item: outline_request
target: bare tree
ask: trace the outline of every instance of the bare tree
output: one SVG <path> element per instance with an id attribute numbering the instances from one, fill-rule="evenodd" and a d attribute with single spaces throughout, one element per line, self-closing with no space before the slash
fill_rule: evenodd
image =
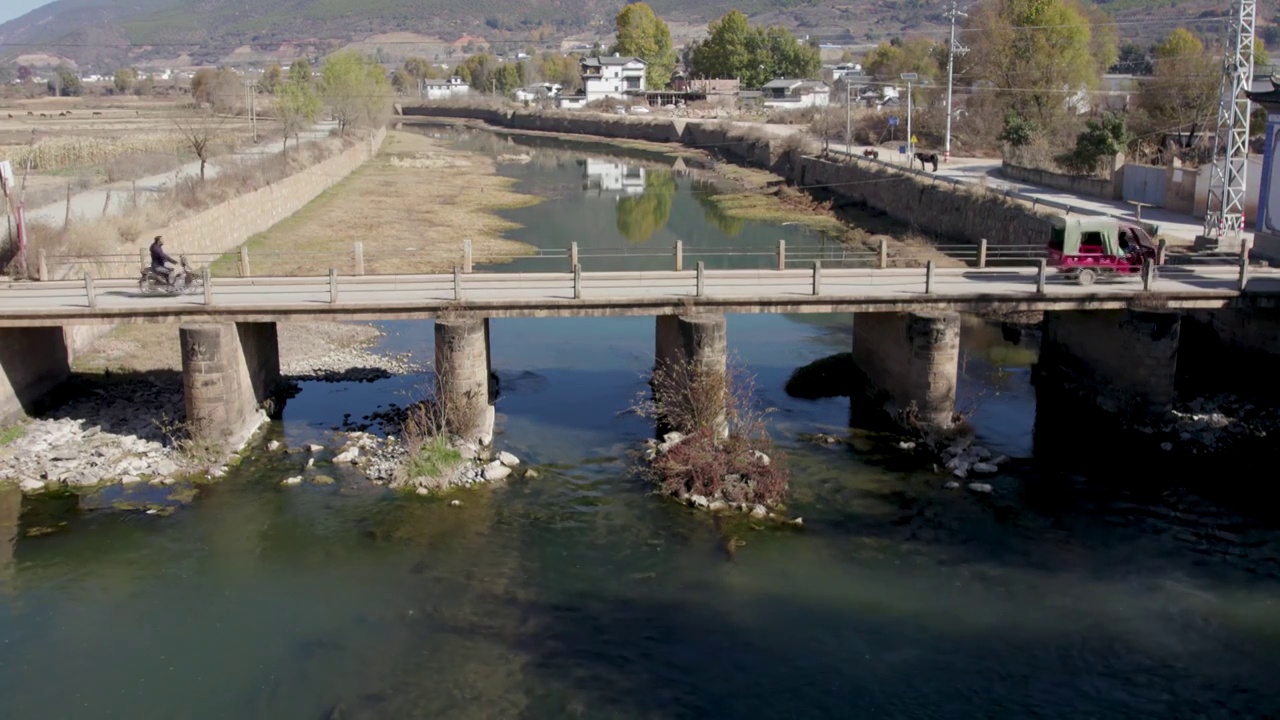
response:
<path id="1" fill-rule="evenodd" d="M 216 115 L 211 112 L 196 110 L 194 115 L 188 118 L 174 119 L 174 124 L 190 149 L 196 154 L 200 161 L 200 179 L 204 181 L 207 162 L 212 154 L 218 140 L 225 117 Z"/>

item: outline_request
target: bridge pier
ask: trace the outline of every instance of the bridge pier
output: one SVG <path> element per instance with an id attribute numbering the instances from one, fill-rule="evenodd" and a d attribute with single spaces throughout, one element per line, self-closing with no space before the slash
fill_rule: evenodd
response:
<path id="1" fill-rule="evenodd" d="M 472 441 L 477 440 L 488 442 L 494 432 L 495 414 L 490 379 L 489 322 L 487 318 L 436 319 L 434 324 L 437 397 L 443 407 L 445 425 L 448 432 Z"/>
<path id="2" fill-rule="evenodd" d="M 931 429 L 951 427 L 954 419 L 961 322 L 959 314 L 954 312 L 931 313 L 858 313 L 854 315 L 852 359 L 870 384 L 869 390 L 887 413 L 904 426 Z"/>
<path id="3" fill-rule="evenodd" d="M 716 314 L 656 316 L 654 376 L 660 376 L 654 386 L 655 400 L 661 405 L 680 406 L 680 414 L 693 417 L 708 416 L 702 419 L 711 425 L 719 435 L 726 436 L 729 430 L 725 411 L 727 398 L 727 334 L 725 316 Z M 695 427 L 658 427 L 660 434 L 673 430 L 690 433 Z M 695 382 L 700 389 L 693 394 L 684 394 L 679 387 Z M 681 402 L 678 394 L 683 394 L 687 401 Z"/>
<path id="4" fill-rule="evenodd" d="M 1033 372 L 1033 380 L 1037 389 L 1037 401 L 1062 393 L 1074 400 L 1126 420 L 1138 420 L 1170 411 L 1175 397 L 1177 367 L 1182 315 L 1177 312 L 1126 310 L 1103 311 L 1053 311 L 1045 313 L 1040 355 Z"/>
<path id="5" fill-rule="evenodd" d="M 1280 357 L 1280 309 L 1242 307 L 1226 309 L 1190 311 L 1183 315 L 1178 365 L 1179 382 L 1186 381 L 1188 391 L 1198 393 L 1234 392 L 1272 399 L 1280 393 L 1274 382 L 1276 364 Z"/>
<path id="6" fill-rule="evenodd" d="M 266 417 L 260 410 L 271 398 L 281 378 L 276 323 L 224 323 L 185 325 L 179 328 L 183 370 L 183 386 L 188 435 L 195 442 L 227 449 L 241 448 Z"/>
<path id="7" fill-rule="evenodd" d="M 70 375 L 70 356 L 63 327 L 0 328 L 0 425 L 11 423 L 35 412 L 41 398 Z"/>

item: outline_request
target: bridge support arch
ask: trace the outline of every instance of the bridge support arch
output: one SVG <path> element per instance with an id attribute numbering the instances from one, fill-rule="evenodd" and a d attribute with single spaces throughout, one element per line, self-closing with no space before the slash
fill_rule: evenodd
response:
<path id="1" fill-rule="evenodd" d="M 448 432 L 468 440 L 487 442 L 492 438 L 495 420 L 494 399 L 490 383 L 489 319 L 477 317 L 460 318 L 436 318 L 434 327 L 437 397 L 443 408 L 445 425 Z"/>
<path id="2" fill-rule="evenodd" d="M 65 380 L 70 375 L 70 355 L 63 327 L 58 326 L 47 327 L 0 328 L 0 425 L 11 423 L 35 412 L 43 396 Z"/>
<path id="3" fill-rule="evenodd" d="M 960 314 L 953 312 L 915 313 L 858 313 L 854 315 L 852 358 L 869 383 L 868 389 L 879 406 L 900 424 L 924 430 L 950 427 L 954 420 L 961 323 Z"/>
<path id="4" fill-rule="evenodd" d="M 266 418 L 263 408 L 272 409 L 269 403 L 281 379 L 276 323 L 210 323 L 179 326 L 183 373 L 182 377 L 188 436 L 195 442 L 221 449 L 239 449 Z"/>
<path id="5" fill-rule="evenodd" d="M 681 391 L 679 387 L 690 382 L 699 385 L 687 396 L 702 410 L 692 411 L 701 414 L 715 407 L 719 412 L 709 421 L 721 437 L 728 434 L 728 425 L 725 411 L 727 398 L 727 333 L 725 316 L 717 314 L 697 314 L 693 315 L 661 315 L 656 318 L 654 384 L 655 400 L 662 404 L 683 403 L 673 394 Z M 674 430 L 689 432 L 693 427 L 658 427 L 659 434 Z"/>

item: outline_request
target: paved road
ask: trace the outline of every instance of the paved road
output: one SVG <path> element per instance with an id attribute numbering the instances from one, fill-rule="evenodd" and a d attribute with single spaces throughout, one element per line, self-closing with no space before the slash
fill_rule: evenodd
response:
<path id="1" fill-rule="evenodd" d="M 126 181 L 95 188 L 71 195 L 71 220 L 100 218 L 106 215 L 120 215 L 132 209 L 134 183 Z M 199 177 L 200 165 L 198 160 L 166 172 L 138 179 L 136 185 L 140 205 L 159 197 L 179 180 L 188 177 Z M 206 178 L 218 177 L 226 163 L 240 160 L 255 159 L 281 153 L 282 145 L 272 140 L 244 148 L 232 154 L 211 159 L 206 168 Z M 66 217 L 67 205 L 65 199 L 28 210 L 26 216 L 29 222 L 40 222 L 59 227 Z M 326 138 L 337 123 L 327 122 L 318 123 L 310 130 L 301 132 L 303 142 Z"/>
<path id="2" fill-rule="evenodd" d="M 1140 299 L 1145 307 L 1222 307 L 1238 300 L 1239 269 L 1228 264 L 1166 268 L 1147 291 L 1138 278 L 1111 278 L 1083 287 L 1050 270 L 1040 293 L 1037 268 L 939 268 L 926 288 L 926 269 L 821 269 L 816 286 L 813 270 L 706 270 L 700 293 L 697 271 L 583 272 L 576 298 L 572 273 L 504 273 L 461 275 L 459 294 L 453 275 L 366 276 L 337 278 L 332 295 L 329 278 L 214 278 L 208 304 L 203 293 L 179 296 L 145 296 L 128 280 L 105 280 L 94 283 L 92 308 L 85 283 L 68 281 L 0 285 L 0 326 L 122 321 L 173 322 L 203 318 L 272 320 L 303 316 L 378 318 L 427 317 L 448 310 L 482 311 L 493 316 L 651 315 L 703 306 L 723 312 L 823 312 L 861 310 L 893 311 L 925 307 L 953 307 L 966 310 L 1005 306 L 1025 309 L 1120 308 Z M 1280 270 L 1250 268 L 1248 295 L 1280 300 Z"/>

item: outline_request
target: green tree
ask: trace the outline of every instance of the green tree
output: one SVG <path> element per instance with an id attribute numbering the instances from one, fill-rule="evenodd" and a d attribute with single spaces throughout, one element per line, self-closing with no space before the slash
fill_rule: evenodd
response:
<path id="1" fill-rule="evenodd" d="M 309 62 L 304 57 L 291 63 L 289 70 L 289 79 L 295 81 L 311 83 L 313 79 L 312 74 L 312 69 Z"/>
<path id="2" fill-rule="evenodd" d="M 999 101 L 1006 111 L 1011 110 L 1045 128 L 1056 127 L 1073 112 L 1066 100 L 1077 92 L 1095 87 L 1100 77 L 1097 44 L 1089 21 L 1074 0 L 981 0 L 971 9 L 965 28 L 967 37 L 976 38 L 965 58 L 964 76 L 967 80 L 987 83 L 994 87 Z"/>
<path id="3" fill-rule="evenodd" d="M 1087 121 L 1085 130 L 1078 134 L 1075 147 L 1069 152 L 1054 158 L 1063 168 L 1078 174 L 1087 175 L 1096 173 L 1117 154 L 1125 151 L 1130 140 L 1123 115 L 1113 113 L 1109 113 L 1099 119 L 1091 119 Z"/>
<path id="4" fill-rule="evenodd" d="M 813 78 L 821 68 L 820 51 L 815 47 L 802 44 L 787 30 L 781 27 L 761 28 L 750 26 L 745 15 L 739 11 L 734 10 L 709 24 L 707 40 L 692 45 L 688 54 L 690 71 L 697 78 L 739 78 L 745 87 L 757 87 L 779 77 L 798 78 Z"/>
<path id="5" fill-rule="evenodd" d="M 263 91 L 269 94 L 274 94 L 281 83 L 283 78 L 283 70 L 278 64 L 272 63 L 265 68 L 260 85 Z"/>
<path id="6" fill-rule="evenodd" d="M 469 84 L 471 88 L 479 92 L 488 93 L 494 91 L 493 75 L 497 72 L 500 63 L 497 57 L 488 53 L 481 53 L 469 57 L 455 69 L 454 74 L 460 77 Z"/>
<path id="7" fill-rule="evenodd" d="M 1266 49 L 1263 38 L 1257 37 L 1254 42 L 1253 61 L 1254 66 L 1265 68 L 1271 65 L 1269 54 Z"/>
<path id="8" fill-rule="evenodd" d="M 514 63 L 502 63 L 493 74 L 493 88 L 496 93 L 502 95 L 508 95 L 523 85 L 523 79 L 520 70 L 521 65 Z"/>
<path id="9" fill-rule="evenodd" d="M 649 170 L 645 180 L 645 188 L 641 196 L 631 196 L 620 199 L 616 206 L 616 228 L 629 242 L 640 243 L 645 242 L 666 225 L 669 220 L 674 197 L 677 189 L 673 172 L 666 170 Z"/>
<path id="10" fill-rule="evenodd" d="M 283 135 L 283 145 L 282 150 L 287 151 L 287 144 L 291 134 L 295 139 L 295 148 L 298 144 L 300 132 L 314 122 L 321 108 L 321 102 L 311 82 L 301 82 L 291 79 L 278 86 L 275 99 L 275 112 L 282 125 Z"/>
<path id="11" fill-rule="evenodd" d="M 639 57 L 646 62 L 646 86 L 652 89 L 659 89 L 667 86 L 674 71 L 676 62 L 676 54 L 672 44 L 670 31 L 666 23 L 653 12 L 649 5 L 643 2 L 628 4 L 616 17 L 617 42 L 613 48 L 613 52 L 625 56 Z"/>
<path id="12" fill-rule="evenodd" d="M 744 220 L 730 214 L 716 201 L 716 197 L 723 191 L 713 183 L 702 181 L 694 181 L 692 188 L 693 197 L 702 208 L 706 221 L 715 226 L 726 236 L 731 238 L 739 235 L 745 226 Z"/>
<path id="13" fill-rule="evenodd" d="M 863 66 L 866 73 L 880 80 L 898 81 L 902 73 L 917 72 L 922 79 L 935 80 L 941 76 L 945 67 L 946 46 L 920 36 L 896 42 L 882 42 L 865 56 Z"/>
<path id="14" fill-rule="evenodd" d="M 82 86 L 79 75 L 66 64 L 59 64 L 54 70 L 52 76 L 47 82 L 47 89 L 50 94 L 61 97 L 72 97 L 81 95 Z"/>
<path id="15" fill-rule="evenodd" d="M 115 92 L 119 94 L 129 93 L 137 79 L 137 74 L 132 68 L 122 68 L 115 71 L 113 82 Z"/>
<path id="16" fill-rule="evenodd" d="M 424 58 L 418 57 L 410 57 L 403 63 L 403 69 L 406 75 L 416 80 L 434 79 L 440 77 L 442 74 L 437 67 Z"/>
<path id="17" fill-rule="evenodd" d="M 136 96 L 143 97 L 152 95 L 154 91 L 154 82 L 150 76 L 138 79 L 133 86 L 133 92 Z"/>
<path id="18" fill-rule="evenodd" d="M 377 63 L 367 59 L 353 51 L 340 51 L 327 58 L 321 71 L 322 75 L 321 82 L 324 100 L 339 125 L 339 134 L 344 135 L 349 128 L 359 125 L 375 126 L 384 122 L 389 109 L 391 94 L 391 88 L 384 69 Z"/>
<path id="19" fill-rule="evenodd" d="M 581 57 L 576 55 L 562 55 L 554 53 L 544 53 L 539 60 L 537 71 L 544 81 L 561 84 L 566 92 L 572 92 L 580 87 L 581 83 L 580 67 Z"/>
<path id="20" fill-rule="evenodd" d="M 1212 121 L 1217 112 L 1220 77 L 1219 61 L 1207 52 L 1199 38 L 1184 28 L 1177 28 L 1155 47 L 1152 77 L 1143 84 L 1138 106 L 1145 111 L 1152 124 L 1161 131 L 1169 132 L 1190 130 L 1193 135 L 1195 130 Z"/>

